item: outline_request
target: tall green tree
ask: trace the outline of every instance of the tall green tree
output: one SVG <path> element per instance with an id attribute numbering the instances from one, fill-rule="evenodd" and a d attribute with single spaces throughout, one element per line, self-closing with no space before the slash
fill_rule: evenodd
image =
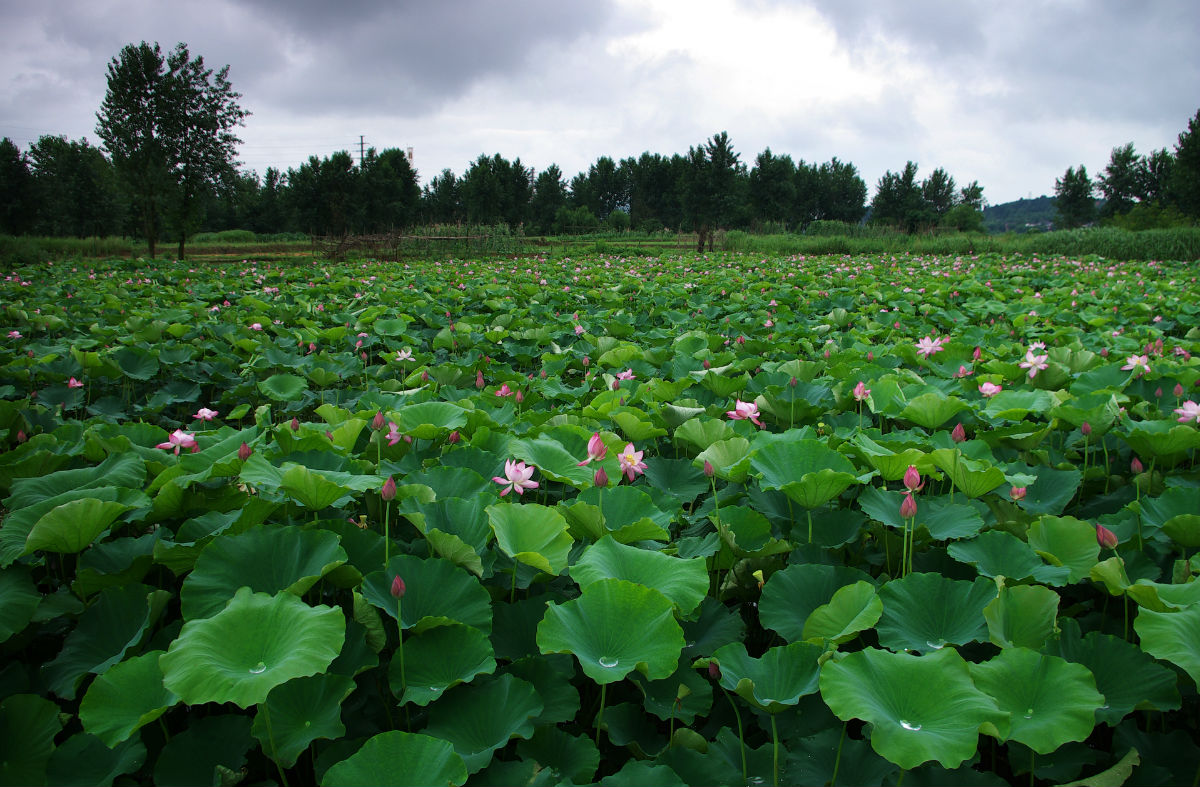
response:
<path id="1" fill-rule="evenodd" d="M 749 202 L 754 220 L 784 224 L 791 224 L 795 218 L 794 210 L 796 198 L 796 166 L 788 154 L 776 156 L 768 147 L 756 157 L 754 166 L 749 173 Z"/>
<path id="2" fill-rule="evenodd" d="M 44 135 L 31 146 L 28 154 L 33 180 L 33 190 L 35 205 L 34 227 L 37 234 L 82 237 L 121 234 L 125 205 L 113 167 L 101 150 L 89 144 L 86 140 L 70 141 L 64 137 Z"/>
<path id="3" fill-rule="evenodd" d="M 179 241 L 179 256 L 183 258 L 187 235 L 200 223 L 201 193 L 229 183 L 235 169 L 234 150 L 240 139 L 232 132 L 250 114 L 242 109 L 228 79 L 228 64 L 216 73 L 205 67 L 202 56 L 192 57 L 182 42 L 165 59 L 159 45 L 143 43 L 126 45 L 109 64 L 106 96 L 97 115 L 97 131 L 126 188 L 153 257 L 157 241 L 168 228 Z"/>
<path id="4" fill-rule="evenodd" d="M 0 142 L 0 233 L 11 234 L 27 234 L 30 229 L 30 220 L 34 211 L 33 179 L 25 156 L 11 139 L 4 137 Z"/>
<path id="5" fill-rule="evenodd" d="M 938 167 L 921 183 L 921 193 L 924 209 L 931 212 L 935 223 L 939 222 L 956 204 L 956 185 L 954 179 L 943 169 Z"/>
<path id="6" fill-rule="evenodd" d="M 733 226 L 745 208 L 745 193 L 748 180 L 745 165 L 741 163 L 726 132 L 722 131 L 698 147 L 690 148 L 687 157 L 689 164 L 683 183 L 684 206 L 686 214 L 698 236 L 698 251 L 703 251 L 706 240 L 710 251 L 713 249 L 713 233 L 715 229 Z"/>
<path id="7" fill-rule="evenodd" d="M 898 227 L 909 233 L 914 233 L 926 218 L 921 185 L 916 181 L 917 167 L 916 162 L 908 161 L 901 173 L 886 172 L 877 183 L 876 194 L 872 203 L 872 222 Z"/>
<path id="8" fill-rule="evenodd" d="M 1100 211 L 1100 217 L 1105 218 L 1129 212 L 1137 203 L 1145 200 L 1148 176 L 1146 163 L 1142 157 L 1136 153 L 1133 142 L 1112 149 L 1108 165 L 1097 179 L 1096 185 L 1105 201 Z"/>
<path id="9" fill-rule="evenodd" d="M 359 230 L 366 232 L 380 232 L 408 227 L 416 223 L 420 207 L 421 191 L 417 178 L 405 151 L 397 148 L 389 148 L 378 153 L 371 147 L 361 163 L 358 183 L 361 212 Z"/>
<path id="10" fill-rule="evenodd" d="M 1200 218 L 1200 109 L 1188 122 L 1187 128 L 1179 135 L 1175 148 L 1168 190 L 1170 200 L 1181 213 L 1194 219 Z"/>
<path id="11" fill-rule="evenodd" d="M 341 236 L 348 234 L 354 227 L 359 193 L 358 172 L 348 151 L 339 151 L 323 159 L 312 156 L 300 167 L 288 170 L 287 199 L 300 231 L 311 234 Z"/>
<path id="12" fill-rule="evenodd" d="M 422 203 L 428 220 L 437 223 L 453 223 L 461 221 L 463 217 L 461 182 L 452 170 L 446 168 L 423 188 Z"/>
<path id="13" fill-rule="evenodd" d="M 1094 186 L 1084 166 L 1080 165 L 1077 170 L 1069 166 L 1062 178 L 1056 179 L 1055 190 L 1055 204 L 1056 214 L 1055 225 L 1060 228 L 1074 228 L 1090 223 L 1095 217 Z"/>
<path id="14" fill-rule="evenodd" d="M 533 194 L 530 205 L 531 221 L 537 232 L 545 234 L 553 231 L 556 216 L 560 208 L 567 205 L 568 195 L 565 181 L 561 169 L 554 163 L 536 175 L 533 188 Z"/>
<path id="15" fill-rule="evenodd" d="M 838 157 L 833 157 L 830 161 L 822 164 L 815 169 L 816 200 L 814 218 L 855 224 L 861 220 L 867 209 L 866 200 L 868 191 L 867 186 L 852 163 L 839 161 Z"/>

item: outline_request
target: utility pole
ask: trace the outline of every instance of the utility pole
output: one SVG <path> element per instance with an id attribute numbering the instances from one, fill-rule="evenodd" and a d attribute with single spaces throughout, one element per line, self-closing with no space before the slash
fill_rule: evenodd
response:
<path id="1" fill-rule="evenodd" d="M 362 167 L 365 159 L 365 153 L 364 136 L 360 134 L 360 168 Z"/>

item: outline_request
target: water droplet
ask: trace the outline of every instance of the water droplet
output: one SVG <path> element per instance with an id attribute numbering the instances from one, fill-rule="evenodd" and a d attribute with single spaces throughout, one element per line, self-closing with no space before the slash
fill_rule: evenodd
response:
<path id="1" fill-rule="evenodd" d="M 618 659 L 612 658 L 607 656 L 603 656 L 598 659 L 598 663 L 603 667 L 610 668 L 617 666 L 619 662 Z"/>
<path id="2" fill-rule="evenodd" d="M 919 724 L 913 724 L 905 720 L 901 720 L 900 724 L 904 729 L 912 731 L 919 731 L 923 726 Z"/>
<path id="3" fill-rule="evenodd" d="M 427 689 L 434 694 L 438 694 L 442 692 L 442 687 L 432 686 Z"/>
<path id="4" fill-rule="evenodd" d="M 261 674 L 266 670 L 266 666 L 264 662 L 260 661 L 255 667 L 250 668 L 249 672 L 252 674 Z"/>
<path id="5" fill-rule="evenodd" d="M 1032 708 L 1027 708 L 1027 709 L 1024 715 L 1024 719 L 1031 719 L 1033 715 L 1034 711 Z"/>
<path id="6" fill-rule="evenodd" d="M 932 650 L 938 650 L 945 646 L 945 641 L 940 641 L 936 643 L 931 641 L 927 641 L 927 646 Z"/>

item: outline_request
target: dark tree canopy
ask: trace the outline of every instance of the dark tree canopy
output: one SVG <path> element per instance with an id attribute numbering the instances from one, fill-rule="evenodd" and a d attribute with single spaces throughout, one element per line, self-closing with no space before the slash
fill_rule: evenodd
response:
<path id="1" fill-rule="evenodd" d="M 1056 180 L 1055 189 L 1056 225 L 1061 228 L 1072 228 L 1082 226 L 1093 221 L 1095 217 L 1095 203 L 1093 195 L 1094 187 L 1084 166 L 1080 165 L 1077 170 L 1069 166 L 1062 178 Z"/>

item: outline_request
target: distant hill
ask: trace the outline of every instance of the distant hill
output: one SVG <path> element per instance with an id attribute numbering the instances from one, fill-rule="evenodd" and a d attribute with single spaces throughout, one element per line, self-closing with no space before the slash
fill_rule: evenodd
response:
<path id="1" fill-rule="evenodd" d="M 1044 195 L 1037 198 L 1020 200 L 984 207 L 984 226 L 989 233 L 1044 231 L 1050 230 L 1055 215 L 1054 198 Z"/>

